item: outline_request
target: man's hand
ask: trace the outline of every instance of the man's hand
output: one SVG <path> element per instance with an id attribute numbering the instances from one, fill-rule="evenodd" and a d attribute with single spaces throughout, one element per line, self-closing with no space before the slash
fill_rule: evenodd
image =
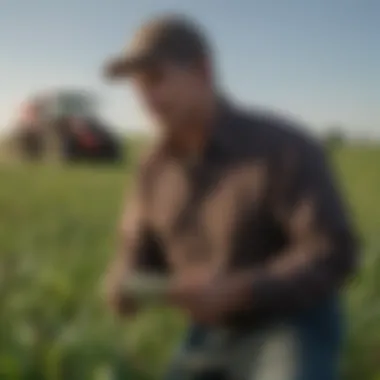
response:
<path id="1" fill-rule="evenodd" d="M 246 290 L 246 279 L 239 276 L 224 276 L 211 278 L 205 274 L 197 276 L 185 276 L 174 283 L 173 287 L 170 293 L 170 302 L 174 305 L 179 307 L 190 315 L 193 320 L 199 323 L 215 326 L 222 323 L 227 315 L 245 308 L 249 300 L 249 296 Z"/>
<path id="2" fill-rule="evenodd" d="M 133 314 L 137 311 L 137 306 L 133 299 L 130 295 L 126 294 L 124 287 L 124 274 L 121 270 L 122 267 L 116 267 L 116 266 L 110 270 L 105 279 L 104 287 L 106 300 L 110 308 L 120 316 L 125 316 Z"/>
<path id="3" fill-rule="evenodd" d="M 124 294 L 121 288 L 115 288 L 107 291 L 107 301 L 111 309 L 121 316 L 127 316 L 134 315 L 137 310 L 137 306 L 132 298 Z"/>

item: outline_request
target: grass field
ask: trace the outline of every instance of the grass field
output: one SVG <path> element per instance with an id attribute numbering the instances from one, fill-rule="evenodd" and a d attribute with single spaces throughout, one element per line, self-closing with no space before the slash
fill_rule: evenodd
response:
<path id="1" fill-rule="evenodd" d="M 0 272 L 0 379 L 19 380 L 108 380 L 111 368 L 121 378 L 138 380 L 137 371 L 148 379 L 156 378 L 164 367 L 182 324 L 180 317 L 166 310 L 147 311 L 137 320 L 126 323 L 112 319 L 105 307 L 99 291 L 101 276 L 115 246 L 115 229 L 123 195 L 127 189 L 132 169 L 124 167 L 110 169 L 70 168 L 4 165 L 0 167 Z M 334 153 L 333 160 L 352 208 L 363 243 L 363 267 L 360 275 L 352 285 L 347 298 L 350 333 L 343 365 L 344 380 L 380 380 L 380 149 L 344 148 Z"/>

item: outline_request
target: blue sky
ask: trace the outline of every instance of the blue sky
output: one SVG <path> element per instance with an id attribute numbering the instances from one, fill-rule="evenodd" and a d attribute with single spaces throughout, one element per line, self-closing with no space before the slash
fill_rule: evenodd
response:
<path id="1" fill-rule="evenodd" d="M 318 131 L 333 123 L 341 123 L 351 132 L 357 134 L 368 133 L 380 135 L 380 1 L 374 0 L 116 0 L 1 0 L 0 23 L 0 125 L 8 125 L 24 97 L 35 90 L 59 86 L 88 88 L 97 91 L 104 101 L 103 115 L 119 127 L 140 128 L 148 124 L 128 85 L 110 86 L 100 77 L 100 68 L 105 59 L 119 50 L 126 44 L 141 21 L 155 13 L 168 10 L 182 12 L 194 17 L 205 26 L 217 47 L 217 62 L 224 85 L 233 96 L 242 101 L 288 111 L 302 118 Z"/>

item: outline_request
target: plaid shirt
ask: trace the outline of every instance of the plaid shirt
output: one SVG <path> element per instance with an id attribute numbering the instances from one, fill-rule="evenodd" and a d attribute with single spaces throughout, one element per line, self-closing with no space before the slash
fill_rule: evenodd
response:
<path id="1" fill-rule="evenodd" d="M 138 267 L 145 270 L 165 271 L 176 274 L 206 269 L 215 273 L 251 269 L 253 274 L 252 305 L 249 313 L 243 317 L 251 322 L 290 314 L 309 306 L 338 289 L 356 266 L 356 244 L 354 235 L 322 149 L 317 142 L 303 133 L 289 121 L 257 112 L 247 112 L 223 103 L 211 137 L 201 155 L 192 161 L 181 158 L 159 145 L 141 164 L 134 194 L 129 200 L 122 226 L 122 247 L 115 262 L 121 276 Z"/>

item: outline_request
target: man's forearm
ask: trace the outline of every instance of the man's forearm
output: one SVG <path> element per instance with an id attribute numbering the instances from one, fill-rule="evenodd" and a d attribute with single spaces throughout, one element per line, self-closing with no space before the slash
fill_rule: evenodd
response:
<path id="1" fill-rule="evenodd" d="M 288 315 L 307 308 L 316 304 L 331 293 L 337 291 L 355 267 L 356 247 L 352 239 L 346 236 L 341 236 L 335 243 L 329 247 L 325 244 L 317 246 L 312 244 L 308 245 L 290 247 L 276 260 L 264 267 L 246 271 L 237 275 L 240 279 L 242 292 L 246 294 L 246 305 L 257 314 L 262 314 L 266 316 L 274 316 Z"/>

